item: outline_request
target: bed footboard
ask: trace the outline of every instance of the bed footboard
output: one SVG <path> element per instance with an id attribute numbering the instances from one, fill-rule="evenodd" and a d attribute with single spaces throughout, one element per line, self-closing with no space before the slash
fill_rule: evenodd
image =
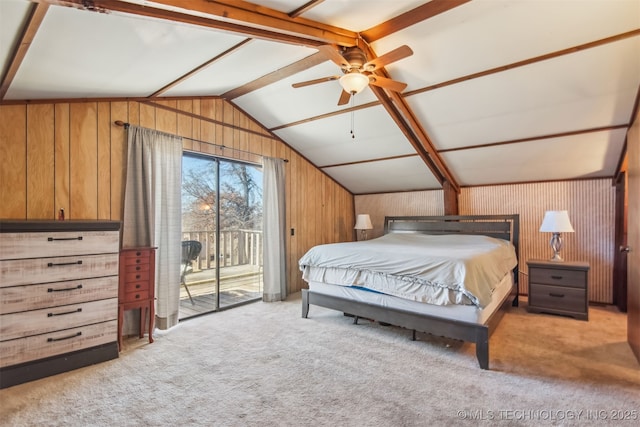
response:
<path id="1" fill-rule="evenodd" d="M 476 347 L 476 356 L 481 369 L 489 370 L 489 339 L 503 315 L 505 310 L 513 303 L 513 299 L 508 295 L 503 302 L 500 308 L 483 324 L 478 324 L 428 315 L 419 314 L 387 307 L 383 307 L 330 295 L 315 293 L 309 290 L 302 289 L 302 317 L 307 319 L 310 305 L 315 305 L 343 312 L 358 317 L 374 319 L 379 322 L 387 323 L 414 331 L 418 331 L 474 343 Z"/>

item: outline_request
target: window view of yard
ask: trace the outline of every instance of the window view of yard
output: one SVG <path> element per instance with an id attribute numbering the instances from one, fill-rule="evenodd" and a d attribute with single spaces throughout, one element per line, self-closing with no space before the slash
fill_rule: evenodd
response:
<path id="1" fill-rule="evenodd" d="M 186 154 L 183 156 L 182 189 L 182 223 L 183 261 L 181 267 L 182 278 L 180 300 L 180 319 L 259 299 L 262 295 L 262 169 L 258 166 L 208 157 Z"/>

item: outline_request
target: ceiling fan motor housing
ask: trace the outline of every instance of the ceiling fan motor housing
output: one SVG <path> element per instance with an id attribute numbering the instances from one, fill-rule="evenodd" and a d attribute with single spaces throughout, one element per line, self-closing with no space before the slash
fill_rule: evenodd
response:
<path id="1" fill-rule="evenodd" d="M 356 46 L 348 48 L 341 54 L 350 65 L 346 71 L 356 70 L 360 71 L 362 67 L 367 61 L 366 55 L 361 49 Z"/>

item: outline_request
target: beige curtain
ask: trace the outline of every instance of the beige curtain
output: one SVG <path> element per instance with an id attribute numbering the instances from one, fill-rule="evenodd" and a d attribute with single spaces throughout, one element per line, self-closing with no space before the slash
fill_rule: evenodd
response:
<path id="1" fill-rule="evenodd" d="M 264 280 L 263 301 L 267 302 L 280 301 L 285 299 L 287 295 L 287 285 L 285 243 L 286 239 L 285 220 L 285 169 L 284 160 L 265 157 L 263 161 L 263 190 L 264 246 L 264 253 L 263 257 L 264 269 Z"/>
<path id="2" fill-rule="evenodd" d="M 156 302 L 156 328 L 167 329 L 178 323 L 180 282 L 181 238 L 181 185 L 182 139 L 176 136 L 132 125 L 128 129 L 128 148 L 127 175 L 125 189 L 123 228 L 122 242 L 124 247 L 133 247 L 148 246 L 156 247 L 156 286 L 155 290 Z"/>

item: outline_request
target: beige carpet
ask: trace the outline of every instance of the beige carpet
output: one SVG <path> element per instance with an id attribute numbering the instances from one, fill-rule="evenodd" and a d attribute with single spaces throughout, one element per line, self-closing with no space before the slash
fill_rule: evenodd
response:
<path id="1" fill-rule="evenodd" d="M 309 319 L 301 319 L 299 293 L 283 303 L 257 303 L 187 321 L 167 333 L 157 335 L 154 345 L 142 340 L 129 340 L 119 359 L 0 391 L 0 424 L 10 426 L 414 426 L 471 424 L 530 425 L 592 425 L 615 424 L 614 417 L 636 418 L 620 425 L 637 425 L 640 415 L 640 368 L 626 342 L 626 316 L 610 308 L 591 307 L 589 323 L 556 316 L 528 314 L 523 308 L 513 310 L 504 317 L 491 342 L 490 371 L 479 370 L 473 345 L 419 334 L 419 341 L 411 342 L 409 331 L 368 322 L 353 326 L 351 319 L 336 312 L 312 306 Z"/>

